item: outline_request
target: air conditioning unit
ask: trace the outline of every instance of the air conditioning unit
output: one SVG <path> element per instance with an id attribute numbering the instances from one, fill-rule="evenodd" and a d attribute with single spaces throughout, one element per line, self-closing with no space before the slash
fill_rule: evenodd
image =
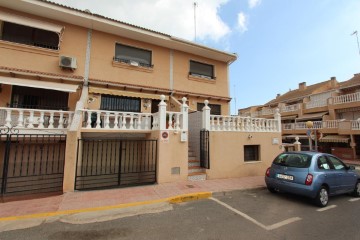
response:
<path id="1" fill-rule="evenodd" d="M 64 56 L 60 56 L 59 62 L 59 66 L 63 68 L 68 68 L 73 70 L 77 68 L 76 58 L 74 57 Z"/>

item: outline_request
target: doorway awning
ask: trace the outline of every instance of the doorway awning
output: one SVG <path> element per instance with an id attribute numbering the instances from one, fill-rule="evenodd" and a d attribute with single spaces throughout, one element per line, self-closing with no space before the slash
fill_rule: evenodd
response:
<path id="1" fill-rule="evenodd" d="M 19 78 L 0 76 L 0 83 L 3 84 L 13 85 L 20 86 L 37 88 L 54 90 L 66 92 L 74 92 L 78 89 L 78 85 L 61 83 L 34 80 Z"/>
<path id="2" fill-rule="evenodd" d="M 328 135 L 319 139 L 320 142 L 329 142 L 344 143 L 348 143 L 349 139 L 349 137 L 348 136 L 338 135 Z"/>
<path id="3" fill-rule="evenodd" d="M 136 92 L 120 90 L 104 88 L 90 87 L 89 88 L 89 93 L 93 93 L 104 94 L 121 96 L 139 98 L 146 98 L 159 100 L 160 99 L 160 95 L 158 94 L 153 94 L 140 92 Z M 165 100 L 169 100 L 169 96 L 165 96 Z"/>
<path id="4" fill-rule="evenodd" d="M 320 113 L 308 114 L 304 114 L 303 116 L 299 117 L 296 119 L 297 121 L 302 120 L 320 119 L 323 119 L 321 118 L 329 112 L 318 112 Z"/>
<path id="5" fill-rule="evenodd" d="M 288 116 L 281 116 L 281 120 L 292 120 L 296 119 L 298 115 L 292 115 Z"/>
<path id="6" fill-rule="evenodd" d="M 310 138 L 306 135 L 286 135 L 281 137 L 283 138 L 281 139 L 296 139 L 294 138 L 299 137 L 299 139 L 306 139 Z"/>

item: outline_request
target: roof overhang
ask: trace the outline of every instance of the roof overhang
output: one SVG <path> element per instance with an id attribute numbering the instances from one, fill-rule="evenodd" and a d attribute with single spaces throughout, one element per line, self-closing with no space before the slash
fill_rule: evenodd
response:
<path id="1" fill-rule="evenodd" d="M 211 48 L 175 37 L 128 24 L 98 15 L 49 2 L 37 0 L 30 0 L 16 1 L 0 0 L 0 5 L 15 10 L 54 20 L 71 24 L 75 24 L 79 26 L 116 35 L 121 36 L 135 40 L 142 41 L 152 44 L 165 47 L 176 50 L 194 54 L 196 55 L 230 64 L 237 59 L 237 54 L 226 52 Z"/>
<path id="2" fill-rule="evenodd" d="M 37 88 L 54 90 L 66 92 L 76 92 L 79 86 L 78 85 L 61 83 L 49 82 L 45 82 L 36 80 L 32 80 L 20 78 L 16 78 L 10 77 L 0 76 L 0 83 L 3 84 L 20 86 Z"/>

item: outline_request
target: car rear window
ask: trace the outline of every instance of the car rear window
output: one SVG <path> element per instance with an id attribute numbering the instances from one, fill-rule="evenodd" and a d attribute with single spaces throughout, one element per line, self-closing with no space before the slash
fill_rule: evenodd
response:
<path id="1" fill-rule="evenodd" d="M 307 168 L 310 166 L 311 162 L 311 156 L 305 154 L 289 153 L 283 153 L 279 155 L 278 155 L 273 162 L 273 164 L 290 167 L 301 168 Z"/>

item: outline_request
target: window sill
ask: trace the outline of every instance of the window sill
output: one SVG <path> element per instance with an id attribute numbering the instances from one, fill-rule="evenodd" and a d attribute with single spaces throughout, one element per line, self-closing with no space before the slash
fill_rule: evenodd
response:
<path id="1" fill-rule="evenodd" d="M 19 43 L 15 43 L 7 41 L 1 40 L 0 41 L 0 48 L 4 48 L 18 51 L 25 52 L 33 53 L 38 54 L 52 56 L 59 56 L 59 50 L 55 50 L 37 47 Z"/>
<path id="2" fill-rule="evenodd" d="M 190 75 L 189 73 L 188 78 L 189 80 L 201 82 L 205 83 L 214 84 L 216 83 L 216 79 L 214 78 L 212 79 L 198 76 Z"/>
<path id="3" fill-rule="evenodd" d="M 262 163 L 262 161 L 260 160 L 255 160 L 249 161 L 251 160 L 247 161 L 244 160 L 244 164 L 253 164 Z"/>
<path id="4" fill-rule="evenodd" d="M 116 61 L 113 60 L 112 63 L 113 66 L 116 67 L 124 68 L 126 69 L 138 71 L 152 73 L 154 71 L 153 68 L 150 68 L 138 66 L 134 66 L 129 64 Z"/>

